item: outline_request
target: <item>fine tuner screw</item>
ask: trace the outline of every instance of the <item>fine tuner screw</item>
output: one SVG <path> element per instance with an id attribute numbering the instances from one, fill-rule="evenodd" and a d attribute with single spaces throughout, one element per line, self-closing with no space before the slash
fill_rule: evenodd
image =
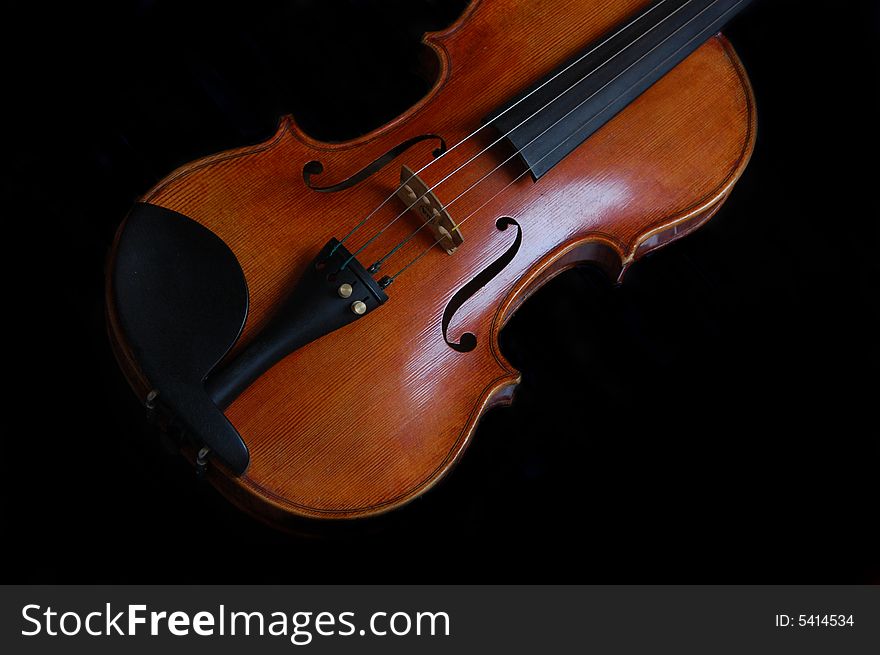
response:
<path id="1" fill-rule="evenodd" d="M 354 313 L 358 315 L 362 315 L 366 313 L 367 309 L 366 305 L 363 301 L 357 300 L 351 304 L 351 308 Z"/>
<path id="2" fill-rule="evenodd" d="M 351 285 L 347 283 L 343 283 L 338 289 L 338 295 L 342 298 L 347 298 L 351 296 L 353 289 Z"/>

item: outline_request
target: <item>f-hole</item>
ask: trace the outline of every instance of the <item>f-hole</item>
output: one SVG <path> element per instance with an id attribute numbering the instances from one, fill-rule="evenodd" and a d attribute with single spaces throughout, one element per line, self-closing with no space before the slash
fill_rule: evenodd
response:
<path id="1" fill-rule="evenodd" d="M 461 306 L 500 273 L 515 257 L 522 243 L 522 232 L 521 227 L 512 217 L 501 217 L 496 222 L 496 226 L 499 231 L 505 231 L 511 224 L 517 228 L 517 235 L 510 247 L 499 257 L 452 296 L 444 312 L 442 322 L 442 331 L 445 342 L 453 349 L 459 352 L 469 352 L 475 349 L 477 342 L 477 338 L 473 333 L 467 332 L 461 335 L 459 342 L 451 342 L 447 336 L 448 327 L 455 314 Z"/>
<path id="2" fill-rule="evenodd" d="M 437 134 L 423 134 L 407 140 L 399 144 L 355 174 L 336 184 L 325 186 L 319 186 L 312 183 L 312 177 L 324 173 L 324 167 L 319 160 L 308 161 L 303 168 L 303 178 L 306 185 L 312 190 L 327 193 L 338 192 L 349 188 L 363 181 L 380 170 L 411 147 L 423 141 L 434 139 L 438 140 L 439 144 L 432 153 L 436 159 L 445 153 L 447 149 L 445 140 Z"/>

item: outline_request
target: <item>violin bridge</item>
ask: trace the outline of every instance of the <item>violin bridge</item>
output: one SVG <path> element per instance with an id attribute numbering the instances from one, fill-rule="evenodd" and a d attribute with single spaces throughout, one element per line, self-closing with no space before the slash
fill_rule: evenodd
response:
<path id="1" fill-rule="evenodd" d="M 428 186 L 410 169 L 404 165 L 401 170 L 400 181 L 400 187 L 397 192 L 398 198 L 418 217 L 420 222 L 425 222 L 432 232 L 437 245 L 442 248 L 449 254 L 453 254 L 457 248 L 463 241 L 463 237 L 459 228 L 454 222 L 449 214 Z"/>

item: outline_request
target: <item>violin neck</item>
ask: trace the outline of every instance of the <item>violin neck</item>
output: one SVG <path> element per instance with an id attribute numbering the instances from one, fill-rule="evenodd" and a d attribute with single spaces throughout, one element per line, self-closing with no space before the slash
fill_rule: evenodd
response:
<path id="1" fill-rule="evenodd" d="M 612 30 L 585 50 L 493 114 L 488 120 L 507 140 L 536 181 L 603 125 L 718 31 L 751 0 L 660 0 Z"/>

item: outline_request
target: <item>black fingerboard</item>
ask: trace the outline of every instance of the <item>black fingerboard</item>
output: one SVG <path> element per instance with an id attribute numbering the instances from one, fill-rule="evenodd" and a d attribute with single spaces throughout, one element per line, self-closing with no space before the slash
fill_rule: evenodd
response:
<path id="1" fill-rule="evenodd" d="M 654 4 L 648 9 L 624 22 L 531 88 L 494 113 L 488 120 L 512 145 L 536 181 L 603 125 L 714 34 L 751 0 L 665 0 Z"/>

